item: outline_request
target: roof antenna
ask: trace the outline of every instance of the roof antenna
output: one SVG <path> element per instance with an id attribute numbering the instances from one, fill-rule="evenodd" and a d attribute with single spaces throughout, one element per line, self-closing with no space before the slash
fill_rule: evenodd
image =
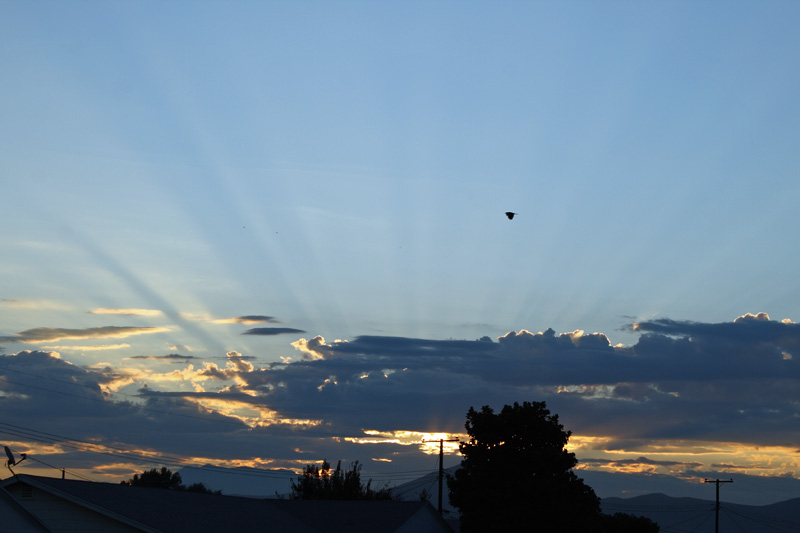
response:
<path id="1" fill-rule="evenodd" d="M 21 459 L 18 461 L 16 461 L 12 452 L 8 446 L 4 446 L 5 452 L 8 458 L 6 465 L 13 475 L 16 476 L 15 472 L 10 468 L 24 461 L 27 457 L 26 453 L 21 453 Z"/>

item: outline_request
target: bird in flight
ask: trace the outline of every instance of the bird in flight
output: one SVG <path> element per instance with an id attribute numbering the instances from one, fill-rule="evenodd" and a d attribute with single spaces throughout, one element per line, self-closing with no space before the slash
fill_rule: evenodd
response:
<path id="1" fill-rule="evenodd" d="M 517 213 L 511 212 L 505 212 L 505 215 L 509 218 L 507 219 L 512 220 Z"/>

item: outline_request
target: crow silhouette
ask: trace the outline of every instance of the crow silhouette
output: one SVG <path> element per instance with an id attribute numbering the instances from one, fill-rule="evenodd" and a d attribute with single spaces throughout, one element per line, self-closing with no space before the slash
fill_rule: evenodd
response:
<path id="1" fill-rule="evenodd" d="M 517 213 L 511 212 L 506 212 L 505 214 L 508 218 L 509 220 L 513 219 L 516 214 Z"/>

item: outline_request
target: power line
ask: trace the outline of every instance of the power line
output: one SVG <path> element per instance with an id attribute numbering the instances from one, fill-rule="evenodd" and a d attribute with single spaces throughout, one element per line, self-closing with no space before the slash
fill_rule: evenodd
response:
<path id="1" fill-rule="evenodd" d="M 0 422 L 0 433 L 47 444 L 57 444 L 73 450 L 90 453 L 94 453 L 152 464 L 191 469 L 223 474 L 282 479 L 293 479 L 297 474 L 286 474 L 248 466 L 246 471 L 213 465 L 202 464 L 180 457 L 161 454 L 144 454 L 126 449 L 122 447 L 77 439 L 2 422 Z M 388 472 L 370 474 L 370 478 L 395 480 L 404 478 L 413 479 L 432 472 L 429 470 Z M 51 467 L 56 468 L 43 462 L 38 461 Z"/>
<path id="2" fill-rule="evenodd" d="M 51 468 L 62 471 L 62 477 L 63 479 L 63 474 L 69 472 L 70 476 L 76 477 L 88 481 L 96 482 L 96 480 L 84 475 L 74 471 L 56 467 L 50 464 L 40 460 L 28 455 L 27 458 L 31 460 L 39 463 Z"/>
<path id="3" fill-rule="evenodd" d="M 249 473 L 205 465 L 201 467 L 190 465 L 185 458 L 154 454 L 146 455 L 110 445 L 102 445 L 77 439 L 41 432 L 20 426 L 0 422 L 0 432 L 21 438 L 49 444 L 59 444 L 68 448 L 81 451 L 109 455 L 126 459 L 187 468 L 199 468 L 207 470 L 217 470 L 224 473 L 240 475 L 251 475 L 271 477 L 287 477 L 262 469 L 257 469 L 257 473 Z M 210 414 L 215 414 L 224 418 L 213 418 L 152 408 L 132 402 L 121 403 L 107 397 L 87 396 L 67 392 L 9 379 L 6 375 L 3 380 L 7 383 L 50 393 L 96 402 L 121 408 L 134 409 L 145 412 L 198 420 L 205 422 L 234 425 L 241 429 L 250 428 L 247 424 L 239 420 L 233 420 L 222 412 L 203 407 Z M 267 427 L 261 427 L 270 432 L 280 432 L 312 437 L 337 438 L 346 438 L 365 435 L 365 429 L 330 425 L 325 425 L 317 429 L 304 428 L 300 430 L 282 427 L 278 423 Z M 97 394 L 104 394 L 101 389 L 80 383 L 72 382 L 13 369 L 6 366 L 2 370 L 40 379 L 44 379 L 66 385 L 83 388 Z M 375 479 L 388 479 L 392 480 L 411 479 L 430 472 L 426 470 L 420 471 L 385 472 L 363 473 Z M 138 399 L 140 396 L 117 391 L 112 393 Z M 163 402 L 164 398 L 154 397 L 152 401 Z M 171 402 L 166 404 L 179 405 Z"/>
<path id="4" fill-rule="evenodd" d="M 736 516 L 740 518 L 769 528 L 772 530 L 786 532 L 795 532 L 800 530 L 800 522 L 781 519 L 765 516 L 755 512 L 739 507 L 734 507 L 728 504 L 722 504 L 722 511 L 727 514 Z"/>
<path id="5" fill-rule="evenodd" d="M 697 531 L 702 524 L 709 519 L 712 513 L 712 509 L 708 509 L 698 514 L 694 514 L 688 518 L 666 525 L 659 524 L 662 528 L 662 530 L 666 533 L 670 531 L 681 531 L 675 528 L 689 522 L 695 521 L 702 518 L 702 520 L 693 531 Z"/>
<path id="6" fill-rule="evenodd" d="M 129 408 L 146 412 L 199 420 L 204 422 L 219 423 L 234 425 L 241 429 L 250 428 L 245 423 L 226 418 L 220 419 L 213 419 L 201 416 L 155 409 L 132 403 L 120 403 L 101 398 L 83 396 L 11 380 L 6 377 L 4 381 L 17 385 L 43 391 L 116 406 L 124 408 Z M 285 433 L 300 436 L 332 438 L 349 438 L 366 434 L 364 429 L 339 426 L 327 425 L 319 429 L 312 429 L 304 428 L 300 430 L 285 428 L 276 424 L 261 429 L 271 432 Z M 381 472 L 364 472 L 375 479 L 411 479 L 417 474 L 425 474 L 429 471 L 404 471 L 391 473 Z M 129 451 L 107 445 L 106 448 L 112 448 L 113 455 L 141 461 L 157 463 L 146 456 L 141 456 L 130 457 Z M 91 447 L 99 446 L 95 443 L 56 436 L 56 439 L 37 440 L 37 442 L 56 443 L 65 444 L 63 440 L 77 442 L 84 446 Z M 83 384 L 73 383 L 6 368 L 6 369 L 33 377 L 41 377 L 66 384 L 86 388 L 93 391 L 97 390 Z M 172 458 L 170 463 L 163 459 L 160 464 L 166 464 L 183 466 L 188 468 L 183 458 Z M 32 435 L 18 434 L 11 433 L 15 436 L 36 440 Z M 208 408 L 209 412 L 225 417 L 227 416 L 223 413 Z M 320 430 L 326 428 L 333 430 L 344 430 L 349 433 Z M 82 447 L 80 451 L 92 451 Z M 110 452 L 95 452 L 110 455 Z M 156 397 L 156 401 L 163 400 Z M 24 430 L 21 426 L 15 426 Z"/>
<path id="7" fill-rule="evenodd" d="M 231 420 L 229 416 L 219 411 L 203 406 L 206 411 L 226 418 L 214 419 L 202 416 L 156 409 L 131 402 L 122 403 L 103 398 L 83 396 L 26 383 L 10 380 L 6 376 L 5 381 L 12 384 L 62 395 L 109 405 L 120 406 L 147 412 L 198 420 L 207 422 L 234 425 L 241 429 L 250 428 L 247 424 L 237 419 Z M 320 427 L 338 431 L 322 431 L 318 429 L 302 429 L 303 435 L 330 437 L 349 438 L 365 434 L 365 429 L 359 428 L 330 425 L 326 424 Z M 33 377 L 45 379 L 73 386 L 84 388 L 94 392 L 100 391 L 84 384 L 74 383 L 7 368 L 2 369 Z M 277 424 L 268 425 L 269 431 L 278 432 L 297 433 L 297 429 L 284 428 Z M 117 394 L 139 399 L 139 396 L 117 391 L 111 394 Z M 163 402 L 164 398 L 154 397 L 152 401 Z M 184 394 L 179 394 L 180 398 L 185 398 Z M 179 405 L 170 402 L 166 404 Z"/>

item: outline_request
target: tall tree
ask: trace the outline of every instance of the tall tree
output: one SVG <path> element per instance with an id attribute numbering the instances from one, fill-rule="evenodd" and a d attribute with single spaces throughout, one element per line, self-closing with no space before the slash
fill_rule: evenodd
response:
<path id="1" fill-rule="evenodd" d="M 365 484 L 361 483 L 360 474 L 362 465 L 356 460 L 348 470 L 343 470 L 339 460 L 335 470 L 331 472 L 331 465 L 324 459 L 321 466 L 309 464 L 291 485 L 293 499 L 320 499 L 343 500 L 386 500 L 391 499 L 390 489 L 384 488 L 376 491 L 371 488 L 372 479 Z"/>
<path id="2" fill-rule="evenodd" d="M 462 532 L 483 531 L 597 531 L 601 514 L 598 496 L 572 470 L 577 464 L 576 456 L 565 449 L 571 434 L 558 421 L 558 416 L 550 413 L 544 402 L 525 402 L 506 405 L 497 415 L 488 405 L 477 411 L 471 407 L 467 414 L 465 427 L 470 437 L 469 441 L 460 443 L 460 450 L 464 457 L 460 468 L 448 481 L 450 503 L 459 509 Z"/>

